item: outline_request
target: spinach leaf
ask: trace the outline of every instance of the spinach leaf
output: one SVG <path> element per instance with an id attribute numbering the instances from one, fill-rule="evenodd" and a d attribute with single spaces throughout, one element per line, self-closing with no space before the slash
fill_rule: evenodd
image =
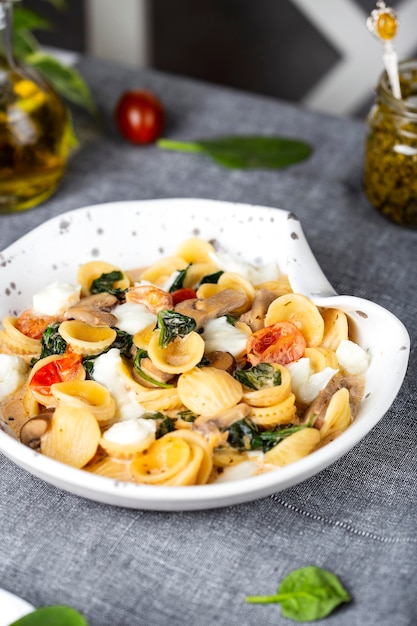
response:
<path id="1" fill-rule="evenodd" d="M 217 163 L 225 167 L 233 169 L 265 168 L 270 169 L 280 168 L 297 163 L 309 157 L 312 150 L 309 144 L 296 139 L 273 136 L 227 136 L 211 139 L 204 139 L 193 141 L 178 141 L 166 139 L 160 139 L 156 144 L 163 149 L 206 154 Z"/>
<path id="2" fill-rule="evenodd" d="M 93 281 L 90 287 L 91 294 L 95 294 L 105 292 L 115 295 L 120 301 L 125 294 L 125 290 L 113 287 L 115 283 L 123 278 L 122 271 L 115 270 L 108 273 L 104 273 Z"/>
<path id="3" fill-rule="evenodd" d="M 116 338 L 114 341 L 106 351 L 115 348 L 119 349 L 121 355 L 128 359 L 132 358 L 131 350 L 133 343 L 133 336 L 126 332 L 122 330 L 117 327 L 112 327 L 116 332 Z"/>
<path id="4" fill-rule="evenodd" d="M 46 328 L 42 335 L 41 342 L 41 353 L 39 359 L 52 355 L 57 354 L 64 354 L 67 348 L 67 344 L 63 337 L 59 334 L 58 329 L 61 323 L 57 322 L 53 322 Z"/>
<path id="5" fill-rule="evenodd" d="M 219 280 L 219 279 L 224 272 L 223 270 L 219 270 L 219 271 L 214 273 L 203 276 L 199 283 L 199 286 L 203 284 L 209 283 L 210 284 L 217 284 Z"/>
<path id="6" fill-rule="evenodd" d="M 164 383 L 155 379 L 148 374 L 144 372 L 141 367 L 141 363 L 142 359 L 147 358 L 148 354 L 146 350 L 138 349 L 135 356 L 133 363 L 133 367 L 136 374 L 146 381 L 160 388 L 171 388 L 175 385 L 167 383 Z"/>
<path id="7" fill-rule="evenodd" d="M 190 265 L 188 265 L 185 269 L 182 270 L 178 270 L 178 271 L 177 275 L 170 288 L 169 289 L 169 293 L 172 293 L 177 290 L 183 288 L 183 283 Z"/>
<path id="8" fill-rule="evenodd" d="M 88 626 L 88 623 L 84 617 L 77 611 L 70 607 L 62 605 L 52 605 L 39 608 L 13 622 L 10 626 Z"/>
<path id="9" fill-rule="evenodd" d="M 234 375 L 236 379 L 244 385 L 252 389 L 257 390 L 267 387 L 277 386 L 281 385 L 281 373 L 279 370 L 275 370 L 273 366 L 269 363 L 261 363 L 247 370 L 237 370 Z"/>
<path id="10" fill-rule="evenodd" d="M 351 601 L 351 597 L 334 574 L 328 571 L 315 566 L 307 566 L 293 571 L 284 578 L 275 595 L 263 596 L 246 596 L 247 603 L 280 603 L 283 616 L 297 622 L 309 622 L 321 619 L 327 616 L 338 606 L 342 603 Z"/>
<path id="11" fill-rule="evenodd" d="M 190 423 L 194 422 L 197 417 L 197 415 L 190 410 L 189 409 L 185 409 L 183 410 L 178 412 L 177 414 L 178 418 L 179 418 L 184 421 Z"/>
<path id="12" fill-rule="evenodd" d="M 192 318 L 174 311 L 165 309 L 158 312 L 156 328 L 160 330 L 159 343 L 160 347 L 165 348 L 177 337 L 184 337 L 196 328 L 196 321 Z"/>
<path id="13" fill-rule="evenodd" d="M 152 419 L 157 421 L 155 437 L 157 440 L 166 434 L 175 430 L 175 419 L 165 415 L 158 411 L 154 412 L 150 412 L 144 413 L 141 417 L 144 419 Z"/>
<path id="14" fill-rule="evenodd" d="M 237 421 L 232 424 L 226 429 L 228 432 L 228 437 L 227 441 L 230 446 L 239 450 L 255 450 L 260 449 L 265 453 L 281 441 L 292 434 L 309 426 L 306 425 L 290 425 L 276 426 L 273 430 L 265 431 L 260 430 L 253 422 L 245 418 Z"/>

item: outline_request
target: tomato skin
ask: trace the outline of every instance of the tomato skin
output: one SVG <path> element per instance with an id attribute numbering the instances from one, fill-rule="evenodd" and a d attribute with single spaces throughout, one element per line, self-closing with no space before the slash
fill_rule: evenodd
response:
<path id="1" fill-rule="evenodd" d="M 282 321 L 261 329 L 252 334 L 247 341 L 247 357 L 252 366 L 262 363 L 278 363 L 284 366 L 299 359 L 303 356 L 306 346 L 306 340 L 298 328 L 292 322 Z"/>
<path id="2" fill-rule="evenodd" d="M 161 135 L 165 122 L 165 114 L 163 106 L 161 102 L 152 92 L 144 90 L 131 90 L 122 94 L 116 105 L 114 114 L 116 125 L 122 135 L 128 140 L 133 143 L 140 144 L 147 144 L 155 142 Z"/>
<path id="3" fill-rule="evenodd" d="M 190 288 L 181 288 L 171 293 L 173 300 L 173 302 L 174 306 L 179 303 L 185 301 L 185 300 L 194 299 L 198 296 L 196 296 L 196 292 L 194 289 Z"/>
<path id="4" fill-rule="evenodd" d="M 50 387 L 52 384 L 76 378 L 82 361 L 82 357 L 75 353 L 66 353 L 61 358 L 49 362 L 35 372 L 30 381 L 29 386 L 31 388 L 36 388 L 39 394 L 49 395 L 50 391 Z"/>

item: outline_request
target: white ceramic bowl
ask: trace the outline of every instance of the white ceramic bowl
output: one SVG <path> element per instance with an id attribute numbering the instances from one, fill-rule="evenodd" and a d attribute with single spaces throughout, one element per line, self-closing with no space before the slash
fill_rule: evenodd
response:
<path id="1" fill-rule="evenodd" d="M 5 590 L 0 588 L 0 605 L 1 609 L 0 618 L 0 626 L 8 626 L 13 622 L 32 612 L 34 608 L 31 604 L 11 593 Z"/>
<path id="2" fill-rule="evenodd" d="M 288 273 L 293 290 L 306 294 L 321 306 L 337 307 L 348 313 L 356 339 L 370 354 L 371 360 L 366 379 L 365 395 L 357 419 L 340 437 L 302 460 L 272 472 L 236 481 L 201 486 L 179 487 L 150 486 L 119 482 L 64 465 L 30 449 L 5 432 L 0 431 L 0 451 L 25 470 L 55 486 L 86 498 L 110 504 L 140 509 L 171 511 L 213 508 L 255 500 L 301 482 L 328 466 L 348 451 L 371 430 L 387 411 L 398 393 L 404 378 L 409 356 L 409 336 L 402 323 L 388 311 L 376 304 L 359 298 L 337 295 L 321 271 L 304 237 L 301 225 L 294 215 L 279 209 L 198 199 L 169 199 L 110 203 L 82 208 L 56 217 L 38 227 L 14 243 L 0 255 L 0 317 L 22 311 L 32 302 L 32 294 L 54 280 L 74 281 L 78 265 L 99 258 L 125 269 L 141 266 L 161 257 L 173 254 L 177 245 L 191 235 L 210 240 L 215 239 L 234 256 L 255 264 L 276 260 L 283 271 Z"/>

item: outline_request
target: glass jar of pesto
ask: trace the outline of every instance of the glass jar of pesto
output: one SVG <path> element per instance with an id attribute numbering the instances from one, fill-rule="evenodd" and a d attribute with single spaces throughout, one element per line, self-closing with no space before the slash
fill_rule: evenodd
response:
<path id="1" fill-rule="evenodd" d="M 364 178 L 363 182 L 366 195 L 371 203 L 382 215 L 399 224 L 410 227 L 417 227 L 417 60 L 410 60 L 399 63 L 401 99 L 395 98 L 392 94 L 387 74 L 383 72 L 376 89 L 376 100 L 367 118 L 368 128 L 365 147 Z"/>

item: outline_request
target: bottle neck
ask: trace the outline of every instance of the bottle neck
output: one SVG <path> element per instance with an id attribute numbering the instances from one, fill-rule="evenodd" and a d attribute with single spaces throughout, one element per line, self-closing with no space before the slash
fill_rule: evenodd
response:
<path id="1" fill-rule="evenodd" d="M 0 60 L 4 61 L 9 65 L 13 67 L 15 65 L 13 53 L 13 7 L 12 9 L 13 0 L 0 0 Z"/>

